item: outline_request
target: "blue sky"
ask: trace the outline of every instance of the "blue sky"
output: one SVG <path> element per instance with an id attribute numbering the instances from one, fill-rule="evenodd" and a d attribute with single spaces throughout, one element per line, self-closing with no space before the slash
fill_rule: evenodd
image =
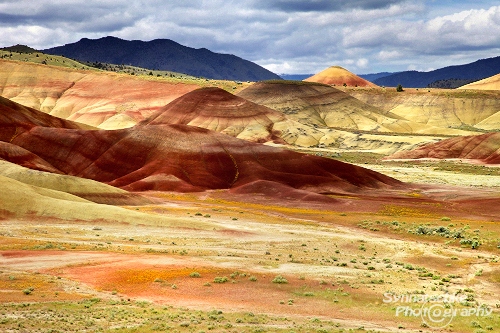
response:
<path id="1" fill-rule="evenodd" d="M 75 42 L 82 38 L 99 38 L 105 36 L 114 36 L 126 39 L 148 40 L 166 38 L 194 48 L 207 48 L 215 52 L 228 53 L 253 61 L 276 73 L 315 73 L 333 65 L 339 65 L 359 74 L 385 71 L 418 70 L 430 70 L 450 65 L 462 64 L 489 57 L 500 56 L 500 6 L 497 1 L 405 0 L 246 0 L 175 0 L 165 1 L 155 0 L 143 1 L 121 0 L 0 0 L 0 46 L 23 44 L 39 49 Z"/>

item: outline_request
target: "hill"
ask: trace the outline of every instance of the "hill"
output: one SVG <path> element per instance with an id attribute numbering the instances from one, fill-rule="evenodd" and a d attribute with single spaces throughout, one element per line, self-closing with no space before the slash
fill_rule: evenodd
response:
<path id="1" fill-rule="evenodd" d="M 362 78 L 339 66 L 332 66 L 308 78 L 304 79 L 304 81 L 309 82 L 314 82 L 326 84 L 331 85 L 340 86 L 365 87 L 376 87 L 376 85 Z"/>
<path id="2" fill-rule="evenodd" d="M 368 131 L 375 130 L 383 132 L 391 132 L 382 125 L 383 119 L 388 117 L 378 109 L 364 103 L 329 85 L 312 82 L 294 82 L 266 81 L 253 84 L 237 94 L 239 96 L 254 102 L 271 108 L 281 112 L 291 119 L 316 128 L 324 127 L 363 130 Z M 403 118 L 398 117 L 386 123 L 391 123 Z"/>
<path id="3" fill-rule="evenodd" d="M 9 47 L 0 48 L 0 50 L 11 52 L 24 53 L 34 53 L 38 51 L 26 45 L 17 44 Z"/>
<path id="4" fill-rule="evenodd" d="M 499 132 L 473 136 L 460 137 L 444 140 L 436 143 L 425 145 L 414 150 L 399 152 L 387 158 L 389 159 L 424 159 L 428 158 L 435 159 L 461 159 L 472 160 L 487 164 L 500 164 L 500 134 Z"/>
<path id="5" fill-rule="evenodd" d="M 410 71 L 399 72 L 385 77 L 379 78 L 373 81 L 377 85 L 381 86 L 396 87 L 399 83 L 404 87 L 423 88 L 437 81 L 453 79 L 458 80 L 478 80 L 498 74 L 500 70 L 500 56 L 492 58 L 483 59 L 467 64 L 454 66 L 450 66 L 428 72 Z"/>
<path id="6" fill-rule="evenodd" d="M 257 81 L 269 79 L 279 79 L 279 76 L 256 64 L 233 55 L 216 53 L 204 48 L 198 49 L 187 47 L 168 39 L 158 39 L 146 42 L 137 40 L 129 41 L 113 37 L 105 37 L 98 39 L 90 39 L 84 38 L 77 42 L 43 50 L 47 54 L 61 55 L 81 61 L 98 62 L 131 65 L 146 68 L 177 72 L 205 78 L 247 81 Z"/>
<path id="7" fill-rule="evenodd" d="M 495 75 L 476 82 L 470 83 L 459 88 L 460 89 L 464 89 L 485 90 L 500 90 L 500 74 Z"/>
<path id="8" fill-rule="evenodd" d="M 45 65 L 26 62 L 0 60 L 0 95 L 16 102 L 58 117 L 75 121 L 106 129 L 112 129 L 129 127 L 134 125 L 178 97 L 203 85 L 216 85 L 220 82 L 231 83 L 228 88 L 245 86 L 228 81 L 217 81 L 195 80 L 176 78 L 160 78 L 147 75 L 143 76 L 122 74 Z"/>
<path id="9" fill-rule="evenodd" d="M 198 89 L 188 93 L 173 101 L 140 123 L 141 126 L 152 125 L 179 124 L 200 127 L 250 141 L 263 143 L 270 141 L 277 143 L 285 143 L 279 136 L 279 132 L 272 129 L 276 123 L 287 122 L 286 117 L 281 113 L 261 105 L 256 104 L 218 88 L 212 87 Z"/>
<path id="10" fill-rule="evenodd" d="M 336 88 L 325 84 L 301 81 L 266 81 L 256 83 L 242 90 L 237 95 L 258 104 L 264 105 L 282 113 L 289 119 L 294 121 L 298 124 L 295 128 L 275 126 L 274 129 L 281 131 L 280 137 L 288 143 L 300 146 L 310 146 L 315 145 L 352 150 L 357 149 L 382 152 L 391 151 L 431 140 L 433 135 L 463 135 L 471 133 L 463 131 L 426 125 L 413 121 L 409 121 L 403 116 L 394 114 L 389 110 L 383 110 L 363 102 Z M 360 91 L 371 91 L 375 94 L 383 93 L 377 89 L 360 89 Z M 419 133 L 416 137 L 411 135 Z"/>
<path id="11" fill-rule="evenodd" d="M 371 91 L 367 89 L 349 89 L 345 91 L 352 96 L 368 104 L 376 107 L 386 112 L 391 112 L 412 122 L 444 128 L 481 132 L 493 130 L 500 130 L 500 91 L 482 91 L 447 89 L 413 89 L 409 88 L 402 92 L 396 92 L 396 89 L 386 89 L 379 91 Z"/>
<path id="12" fill-rule="evenodd" d="M 279 188 L 280 192 L 303 196 L 330 193 L 356 192 L 365 188 L 379 188 L 401 185 L 398 181 L 369 170 L 330 159 L 298 153 L 282 149 L 252 143 L 204 129 L 183 125 L 139 125 L 132 128 L 111 131 L 101 130 L 84 130 L 54 126 L 60 120 L 32 109 L 28 109 L 35 119 L 26 121 L 23 116 L 25 108 L 2 98 L 0 108 L 1 114 L 9 114 L 0 119 L 0 125 L 3 129 L 0 135 L 2 159 L 27 167 L 33 167 L 33 160 L 42 166 L 35 169 L 91 179 L 130 191 L 154 190 L 188 192 L 215 189 L 225 189 L 264 192 Z M 38 115 L 42 121 L 36 121 Z"/>
<path id="13" fill-rule="evenodd" d="M 440 80 L 433 82 L 429 84 L 428 85 L 429 88 L 450 89 L 455 89 L 473 82 L 477 81 L 478 80 L 470 79 L 448 79 L 444 80 Z"/>

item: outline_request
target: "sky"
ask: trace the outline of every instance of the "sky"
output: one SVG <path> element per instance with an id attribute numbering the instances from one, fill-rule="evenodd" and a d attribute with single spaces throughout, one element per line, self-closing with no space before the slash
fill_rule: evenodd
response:
<path id="1" fill-rule="evenodd" d="M 183 45 L 195 48 L 206 48 L 215 52 L 232 54 L 254 62 L 278 74 L 313 74 L 336 64 L 358 74 L 412 70 L 427 71 L 451 65 L 465 64 L 481 59 L 500 56 L 500 6 L 497 1 L 407 0 L 176 0 L 57 0 L 0 0 L 0 47 L 22 44 L 38 49 L 43 49 L 76 42 L 82 38 L 98 39 L 109 35 L 129 40 L 171 39 Z"/>

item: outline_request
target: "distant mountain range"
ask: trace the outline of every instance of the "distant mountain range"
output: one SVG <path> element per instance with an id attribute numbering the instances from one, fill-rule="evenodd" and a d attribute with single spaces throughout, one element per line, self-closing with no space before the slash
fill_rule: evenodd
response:
<path id="1" fill-rule="evenodd" d="M 233 55 L 216 53 L 204 48 L 197 49 L 185 46 L 168 39 L 158 39 L 146 42 L 137 40 L 130 41 L 108 36 L 98 39 L 90 39 L 84 38 L 77 42 L 43 50 L 41 52 L 54 55 L 60 55 L 80 61 L 98 62 L 129 65 L 152 69 L 171 71 L 207 78 L 246 81 L 255 81 L 281 79 L 278 75 L 252 62 Z"/>
<path id="2" fill-rule="evenodd" d="M 359 77 L 372 82 L 380 86 L 394 87 L 400 84 L 404 87 L 413 88 L 456 88 L 472 82 L 496 75 L 500 73 L 500 56 L 495 58 L 482 59 L 469 64 L 450 66 L 427 72 L 414 71 L 392 72 L 386 72 L 367 74 L 358 74 Z M 292 75 L 280 74 L 283 79 L 291 80 L 292 79 L 296 80 L 305 78 L 312 75 Z"/>
<path id="3" fill-rule="evenodd" d="M 495 75 L 500 73 L 500 57 L 483 59 L 464 65 L 450 66 L 428 72 L 410 71 L 404 71 L 381 77 L 372 80 L 372 82 L 380 86 L 388 86 L 393 87 L 400 84 L 404 87 L 420 88 L 431 87 L 441 87 L 441 83 L 445 84 L 442 88 L 448 87 L 450 81 L 460 82 L 461 80 L 465 84 L 469 82 L 475 81 Z M 366 75 L 359 75 L 366 79 Z"/>
<path id="4" fill-rule="evenodd" d="M 318 73 L 313 73 L 311 74 L 279 74 L 279 76 L 285 80 L 293 80 L 300 81 L 310 77 Z M 377 79 L 383 77 L 391 75 L 396 73 L 390 72 L 380 72 L 382 73 L 364 74 L 358 74 L 358 76 L 364 79 L 372 82 Z"/>
<path id="5" fill-rule="evenodd" d="M 39 51 L 48 54 L 59 55 L 85 62 L 96 62 L 120 65 L 129 65 L 154 70 L 161 70 L 182 73 L 194 76 L 215 79 L 243 81 L 257 81 L 281 79 L 290 80 L 303 80 L 316 74 L 282 74 L 278 75 L 252 62 L 233 55 L 216 53 L 204 48 L 197 49 L 185 46 L 168 39 L 158 39 L 146 42 L 137 40 L 130 41 L 110 36 L 97 39 L 84 38 L 77 42 Z M 491 58 L 478 60 L 469 64 L 450 66 L 427 72 L 413 71 L 372 73 L 368 74 L 359 74 L 358 76 L 379 86 L 395 87 L 400 84 L 404 87 L 413 88 L 456 88 L 462 85 L 496 75 L 500 73 L 500 56 Z M 7 51 L 28 53 L 36 50 L 23 45 L 16 45 L 2 49 Z"/>
<path id="6" fill-rule="evenodd" d="M 314 75 L 315 74 L 279 74 L 280 77 L 285 80 L 300 81 L 301 81 Z"/>
<path id="7" fill-rule="evenodd" d="M 389 76 L 395 74 L 394 72 L 379 72 L 381 73 L 365 74 L 358 74 L 358 76 L 366 80 L 373 82 L 378 79 L 380 78 Z"/>

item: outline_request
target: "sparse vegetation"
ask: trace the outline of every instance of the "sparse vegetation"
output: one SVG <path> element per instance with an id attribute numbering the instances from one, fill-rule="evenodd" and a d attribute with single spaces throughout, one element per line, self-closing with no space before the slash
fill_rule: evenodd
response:
<path id="1" fill-rule="evenodd" d="M 272 281 L 273 283 L 280 284 L 287 284 L 288 282 L 288 280 L 282 276 L 280 275 L 276 276 Z"/>
<path id="2" fill-rule="evenodd" d="M 201 276 L 201 274 L 197 272 L 191 272 L 189 276 L 193 278 L 200 278 Z"/>
<path id="3" fill-rule="evenodd" d="M 229 281 L 227 277 L 223 276 L 224 277 L 215 277 L 213 281 L 215 283 L 216 283 L 220 284 L 225 283 Z"/>

